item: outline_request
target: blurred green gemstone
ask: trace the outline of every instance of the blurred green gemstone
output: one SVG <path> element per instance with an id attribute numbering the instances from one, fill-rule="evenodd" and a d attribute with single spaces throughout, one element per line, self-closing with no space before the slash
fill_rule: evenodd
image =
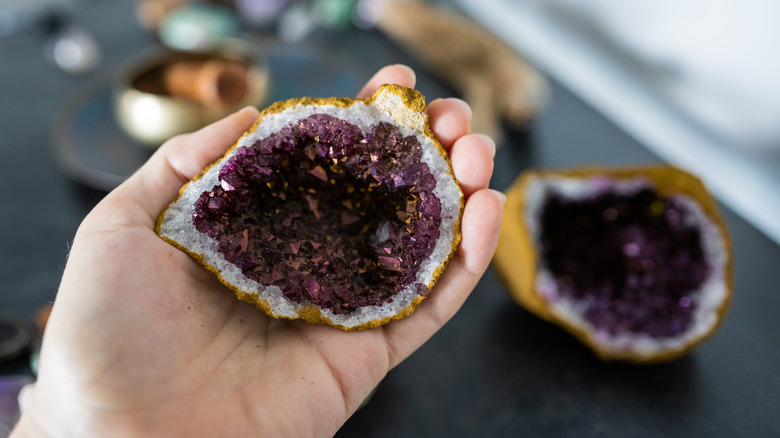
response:
<path id="1" fill-rule="evenodd" d="M 341 28 L 349 26 L 352 20 L 352 12 L 355 6 L 355 0 L 316 0 L 313 5 L 314 11 L 318 22 L 327 27 L 334 28 Z"/>
<path id="2" fill-rule="evenodd" d="M 184 7 L 173 12 L 166 16 L 159 29 L 159 36 L 164 45 L 176 50 L 189 51 L 206 51 L 217 47 L 226 39 L 236 34 L 238 26 L 235 18 L 231 12 L 223 8 L 201 5 Z"/>

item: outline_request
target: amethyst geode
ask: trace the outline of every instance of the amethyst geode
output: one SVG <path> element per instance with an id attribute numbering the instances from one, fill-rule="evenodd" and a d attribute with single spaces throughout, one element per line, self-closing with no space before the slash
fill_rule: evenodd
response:
<path id="1" fill-rule="evenodd" d="M 494 260 L 495 267 L 506 283 L 513 298 L 529 311 L 565 329 L 594 351 L 600 359 L 647 363 L 673 359 L 689 351 L 713 333 L 723 319 L 730 300 L 732 283 L 730 245 L 727 230 L 715 202 L 699 179 L 684 170 L 665 165 L 632 167 L 582 167 L 552 170 L 529 170 L 523 173 L 508 190 L 504 219 Z"/>
<path id="2" fill-rule="evenodd" d="M 649 187 L 631 193 L 606 191 L 588 199 L 568 199 L 559 195 L 548 196 L 541 210 L 540 225 L 540 257 L 558 285 L 558 294 L 578 301 L 583 309 L 583 317 L 597 329 L 615 335 L 626 333 L 638 333 L 660 338 L 677 336 L 687 330 L 695 313 L 696 299 L 693 295 L 710 275 L 710 268 L 702 248 L 702 238 L 697 224 L 690 221 L 685 207 L 676 197 L 662 197 Z"/>
<path id="3" fill-rule="evenodd" d="M 248 147 L 240 148 L 219 170 L 219 184 L 201 194 L 194 206 L 193 223 L 196 229 L 218 242 L 218 251 L 247 277 L 261 284 L 278 286 L 286 298 L 299 303 L 308 302 L 337 314 L 350 313 L 361 307 L 386 303 L 400 290 L 413 282 L 422 262 L 429 257 L 438 238 L 441 219 L 441 204 L 434 192 L 436 180 L 422 158 L 422 147 L 414 135 L 403 135 L 396 126 L 382 121 L 364 132 L 358 126 L 327 114 L 315 114 L 288 125 Z M 427 295 L 427 286 L 417 283 L 418 294 Z"/>
<path id="4" fill-rule="evenodd" d="M 184 185 L 177 198 L 159 214 L 155 233 L 202 265 L 241 299 L 274 318 L 297 319 L 350 331 L 370 329 L 411 315 L 441 276 L 460 243 L 460 226 L 465 200 L 445 150 L 432 133 L 424 97 L 415 90 L 388 83 L 364 99 L 304 97 L 277 102 L 262 111 L 252 128 L 237 140 L 232 148 Z"/>

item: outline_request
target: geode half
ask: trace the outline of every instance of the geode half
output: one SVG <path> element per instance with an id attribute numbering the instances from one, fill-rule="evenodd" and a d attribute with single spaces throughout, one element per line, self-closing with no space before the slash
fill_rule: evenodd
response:
<path id="1" fill-rule="evenodd" d="M 725 314 L 731 291 L 731 265 L 730 246 L 725 226 L 711 197 L 698 179 L 669 165 L 638 168 L 590 169 L 585 168 L 545 172 L 529 171 L 520 177 L 508 194 L 507 211 L 495 260 L 496 266 L 518 302 L 536 314 L 569 330 L 604 359 L 651 362 L 671 359 L 685 353 L 713 333 Z"/>
<path id="2" fill-rule="evenodd" d="M 220 159 L 183 187 L 180 196 L 159 216 L 157 233 L 214 272 L 240 299 L 252 303 L 271 316 L 329 324 L 345 330 L 358 330 L 377 326 L 408 315 L 429 292 L 459 244 L 463 197 L 446 153 L 430 131 L 424 98 L 416 91 L 395 85 L 384 85 L 368 99 L 295 99 L 274 104 L 263 112 L 253 128 Z"/>

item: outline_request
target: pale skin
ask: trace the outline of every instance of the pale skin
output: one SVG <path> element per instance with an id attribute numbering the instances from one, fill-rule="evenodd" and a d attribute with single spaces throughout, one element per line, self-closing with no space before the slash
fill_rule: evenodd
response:
<path id="1" fill-rule="evenodd" d="M 239 301 L 210 273 L 182 252 L 158 238 L 152 231 L 158 214 L 176 196 L 181 186 L 222 154 L 255 120 L 259 111 L 248 107 L 195 133 L 175 137 L 162 146 L 139 171 L 103 199 L 85 219 L 76 234 L 44 338 L 38 380 L 29 405 L 12 436 L 115 436 L 276 436 L 325 437 L 334 435 L 387 373 L 417 349 L 457 312 L 487 267 L 495 249 L 504 203 L 503 194 L 487 188 L 493 169 L 494 143 L 486 136 L 469 133 L 470 109 L 459 99 L 438 99 L 429 104 L 432 129 L 451 157 L 453 169 L 467 199 L 462 224 L 462 241 L 453 259 L 428 298 L 409 317 L 377 328 L 359 332 L 346 332 L 326 326 L 270 318 L 251 305 Z M 406 66 L 387 66 L 368 81 L 358 97 L 370 96 L 384 82 L 414 87 L 415 73 Z"/>

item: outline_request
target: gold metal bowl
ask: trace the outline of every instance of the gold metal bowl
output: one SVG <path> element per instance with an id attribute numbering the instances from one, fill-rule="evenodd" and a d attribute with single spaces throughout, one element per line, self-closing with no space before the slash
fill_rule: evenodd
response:
<path id="1" fill-rule="evenodd" d="M 127 61 L 118 71 L 114 79 L 113 102 L 115 116 L 119 125 L 131 138 L 148 147 L 155 148 L 171 137 L 183 133 L 194 131 L 247 105 L 261 106 L 267 97 L 269 86 L 269 71 L 244 43 L 230 43 L 211 53 L 191 53 L 175 52 L 162 47 L 151 49 Z M 166 89 L 163 73 L 169 66 L 190 62 L 204 62 L 213 60 L 233 62 L 246 66 L 246 87 L 243 97 L 228 104 L 210 104 L 186 97 L 172 94 Z"/>

